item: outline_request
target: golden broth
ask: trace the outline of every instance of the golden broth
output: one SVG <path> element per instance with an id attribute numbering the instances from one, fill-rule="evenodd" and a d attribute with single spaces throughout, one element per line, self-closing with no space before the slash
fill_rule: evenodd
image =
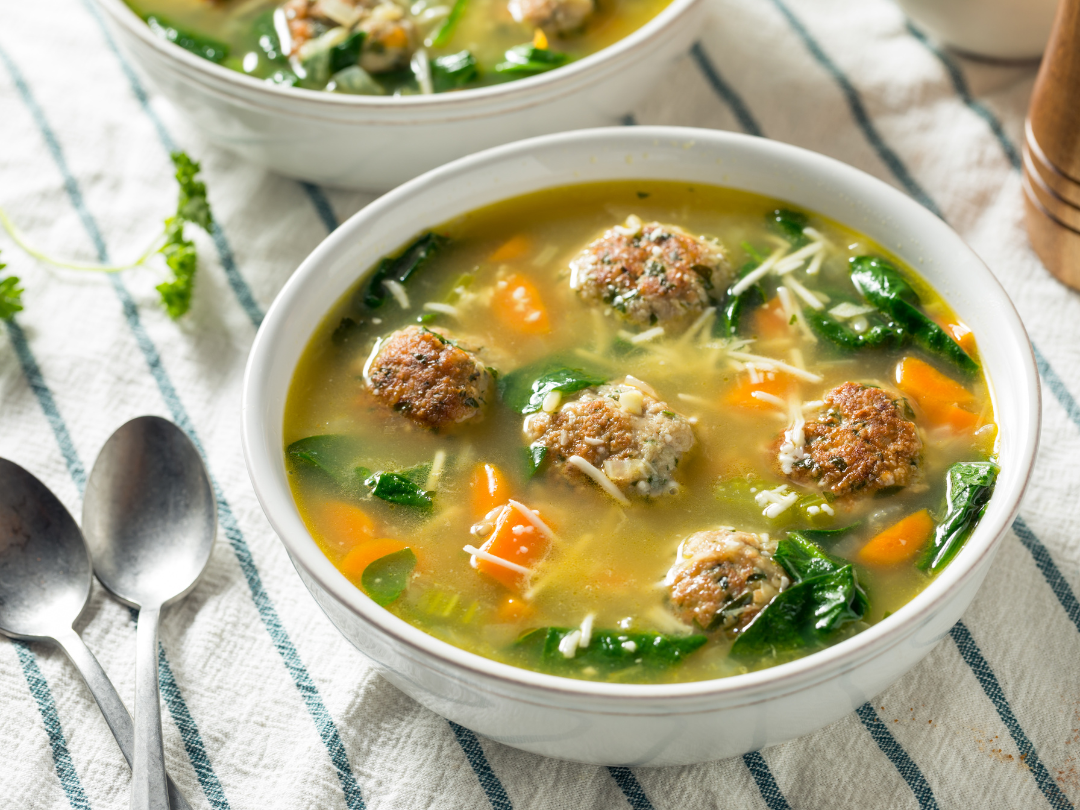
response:
<path id="1" fill-rule="evenodd" d="M 285 445 L 317 434 L 348 434 L 362 443 L 364 467 L 398 471 L 446 454 L 430 513 L 369 499 L 360 504 L 373 523 L 373 536 L 402 539 L 420 560 L 406 591 L 388 609 L 407 621 L 456 646 L 505 662 L 523 663 L 511 644 L 524 630 L 548 626 L 574 628 L 591 612 L 597 628 L 668 632 L 673 622 L 661 583 L 683 538 L 702 529 L 727 526 L 777 537 L 794 528 L 859 526 L 828 550 L 851 561 L 867 540 L 912 512 L 927 508 L 940 520 L 946 469 L 955 461 L 988 459 L 996 442 L 991 401 L 982 375 L 968 381 L 981 428 L 958 432 L 917 422 L 923 430 L 923 469 L 927 485 L 847 504 L 838 499 L 827 511 L 793 507 L 774 519 L 765 518 L 748 488 L 774 488 L 784 483 L 768 451 L 790 420 L 767 402 L 758 408 L 729 404 L 730 393 L 751 374 L 727 353 L 734 350 L 778 359 L 821 375 L 821 382 L 800 382 L 798 398 L 809 402 L 849 379 L 893 389 L 896 363 L 914 350 L 870 350 L 848 356 L 806 338 L 797 324 L 784 324 L 775 336 L 731 344 L 706 334 L 665 335 L 627 351 L 626 338 L 642 331 L 585 304 L 568 286 L 568 262 L 584 245 L 631 214 L 722 239 L 735 268 L 744 262 L 744 243 L 768 254 L 780 240 L 764 223 L 779 201 L 733 190 L 653 180 L 580 185 L 534 193 L 467 214 L 436 229 L 451 241 L 408 282 L 408 311 L 391 298 L 378 310 L 365 310 L 354 291 L 338 301 L 314 335 L 297 367 L 287 401 L 284 428 Z M 424 430 L 374 401 L 365 391 L 361 371 L 376 339 L 417 320 L 425 302 L 453 302 L 461 318 L 439 314 L 433 324 L 485 348 L 480 356 L 502 374 L 554 354 L 618 377 L 630 374 L 650 384 L 671 409 L 693 419 L 696 443 L 674 473 L 680 493 L 651 499 L 635 497 L 626 509 L 595 486 L 571 484 L 547 468 L 529 481 L 523 461 L 522 415 L 491 401 L 482 422 L 443 432 Z M 492 463 L 509 483 L 510 496 L 537 510 L 560 538 L 532 576 L 530 599 L 525 600 L 473 569 L 463 545 L 479 542 L 469 530 L 484 515 L 475 508 L 469 483 L 480 463 Z M 338 565 L 356 542 L 327 504 L 341 499 L 326 482 L 292 466 L 290 481 L 302 518 L 327 556 Z M 870 612 L 846 634 L 874 623 L 906 603 L 931 581 L 909 561 L 897 565 L 857 566 L 858 578 L 870 597 Z M 866 252 L 889 256 L 881 246 L 834 222 L 810 213 L 812 226 L 828 241 L 827 255 L 816 277 L 795 271 L 805 285 L 827 293 L 851 287 L 846 260 Z M 552 324 L 549 334 L 523 334 L 492 309 L 492 285 L 511 272 L 529 277 L 539 290 Z M 747 670 L 747 663 L 728 659 L 729 642 L 720 637 L 668 670 L 648 673 L 632 666 L 610 676 L 612 680 L 686 681 L 713 678 Z M 956 320 L 944 300 L 906 268 L 928 315 L 942 322 Z M 359 332 L 342 348 L 330 338 L 346 315 L 360 322 Z M 513 237 L 521 254 L 504 262 L 488 258 Z M 752 335 L 756 322 L 747 316 L 740 334 Z M 462 295 L 462 275 L 472 278 Z"/>

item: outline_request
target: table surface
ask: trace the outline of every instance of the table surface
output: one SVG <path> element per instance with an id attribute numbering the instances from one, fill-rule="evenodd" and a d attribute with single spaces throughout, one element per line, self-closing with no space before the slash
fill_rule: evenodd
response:
<path id="1" fill-rule="evenodd" d="M 149 268 L 110 277 L 51 270 L 32 261 L 0 235 L 1 256 L 24 282 L 26 310 L 0 330 L 0 454 L 33 470 L 78 515 L 88 466 L 111 431 L 130 417 L 150 412 L 172 418 L 200 441 L 219 493 L 221 535 L 206 576 L 191 597 L 165 615 L 161 634 L 165 748 L 169 769 L 196 808 L 663 808 L 1072 807 L 1080 798 L 1080 620 L 1075 459 L 1080 455 L 1080 299 L 1050 278 L 1030 250 L 1023 227 L 1018 149 L 1036 66 L 986 64 L 943 53 L 911 26 L 890 0 L 775 0 L 716 2 L 700 40 L 627 121 L 743 131 L 804 146 L 841 159 L 909 193 L 948 221 L 986 261 L 1014 299 L 1036 345 L 1045 396 L 1042 450 L 1028 496 L 977 599 L 949 636 L 900 682 L 844 719 L 808 737 L 733 760 L 669 769 L 602 768 L 548 760 L 481 739 L 422 708 L 384 681 L 334 630 L 305 591 L 257 504 L 241 459 L 239 397 L 244 362 L 261 316 L 299 261 L 336 225 L 372 199 L 369 195 L 316 188 L 266 173 L 206 144 L 119 56 L 88 0 L 6 4 L 0 40 L 0 202 L 34 243 L 85 261 L 134 258 L 176 201 L 168 151 L 179 146 L 201 161 L 220 229 L 199 241 L 202 266 L 191 314 L 177 325 L 155 303 L 159 274 Z M 0 641 L 0 805 L 15 808 L 127 808 L 129 773 L 100 715 L 69 663 L 54 648 Z M 131 615 L 96 586 L 79 629 L 131 706 L 135 630 Z"/>

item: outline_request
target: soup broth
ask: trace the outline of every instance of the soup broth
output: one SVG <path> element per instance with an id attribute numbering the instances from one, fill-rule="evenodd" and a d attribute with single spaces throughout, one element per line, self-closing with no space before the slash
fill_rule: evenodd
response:
<path id="1" fill-rule="evenodd" d="M 360 95 L 410 95 L 492 85 L 545 72 L 597 52 L 630 34 L 657 15 L 671 0 L 438 0 L 320 0 L 292 0 L 283 4 L 280 0 L 127 0 L 129 6 L 159 35 L 204 58 L 268 82 Z"/>
<path id="2" fill-rule="evenodd" d="M 630 682 L 669 682 L 717 678 L 783 662 L 838 641 L 881 620 L 917 595 L 963 543 L 993 485 L 996 431 L 992 403 L 971 336 L 938 294 L 880 245 L 832 220 L 747 192 L 681 183 L 642 181 L 587 184 L 535 193 L 464 215 L 417 242 L 396 265 L 388 260 L 333 306 L 297 365 L 287 402 L 284 431 L 291 486 L 302 517 L 321 548 L 348 578 L 400 618 L 453 645 L 499 661 L 578 678 Z M 651 273 L 700 236 L 702 262 L 720 262 L 706 301 L 667 321 L 661 305 L 608 290 L 591 300 L 581 251 L 604 234 L 649 249 Z M 377 395 L 391 335 L 411 326 L 411 352 L 476 350 L 475 391 L 462 391 L 453 411 L 424 410 L 434 389 L 424 370 L 397 380 L 421 388 L 391 405 Z M 874 441 L 875 419 L 888 419 L 889 450 L 904 462 L 885 471 L 875 456 L 876 478 L 828 484 L 863 461 L 843 449 L 815 468 L 808 453 L 828 442 L 841 416 Z M 608 461 L 578 466 L 567 459 L 572 444 L 579 459 L 604 439 L 567 437 L 588 413 L 650 426 L 637 440 L 649 472 L 633 479 L 638 458 Z M 658 296 L 677 294 L 670 268 Z M 476 416 L 431 423 L 475 405 Z M 597 267 L 622 260 L 607 245 Z M 578 422 L 556 422 L 577 407 Z M 483 370 L 498 377 L 484 390 Z M 710 531 L 696 548 L 687 538 Z"/>

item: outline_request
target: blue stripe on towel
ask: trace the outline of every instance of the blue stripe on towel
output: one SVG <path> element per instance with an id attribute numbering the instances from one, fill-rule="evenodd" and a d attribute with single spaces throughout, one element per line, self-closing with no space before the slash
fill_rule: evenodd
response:
<path id="1" fill-rule="evenodd" d="M 1020 170 L 1022 163 L 1021 157 L 1015 146 L 1007 136 L 1001 123 L 987 107 L 973 97 L 960 68 L 954 59 L 928 40 L 925 35 L 908 21 L 906 25 L 908 32 L 940 60 L 949 76 L 958 95 L 966 106 L 986 121 L 1014 169 Z"/>
<path id="2" fill-rule="evenodd" d="M 48 685 L 36 662 L 36 657 L 26 642 L 13 640 L 13 645 L 19 660 L 31 694 L 35 699 L 44 724 L 49 741 L 55 769 L 62 788 L 73 810 L 91 810 L 91 806 L 85 794 L 77 773 L 74 767 L 52 695 Z"/>
<path id="3" fill-rule="evenodd" d="M 211 479 L 218 507 L 219 520 L 232 547 L 251 590 L 254 602 L 272 640 L 310 712 L 338 775 L 350 810 L 362 810 L 365 806 L 338 731 L 283 625 L 263 584 L 249 549 L 220 486 L 211 473 Z M 119 275 L 110 275 L 111 283 L 121 302 L 124 315 L 174 421 L 187 433 L 205 460 L 206 456 L 189 417 L 162 363 L 158 352 L 142 324 L 134 301 Z M 100 262 L 108 262 L 108 253 L 99 229 L 85 205 L 79 187 L 67 164 L 55 135 L 25 81 L 1 48 L 0 55 L 38 126 L 62 175 L 72 203 L 97 249 Z"/>
<path id="4" fill-rule="evenodd" d="M 86 482 L 86 471 L 80 459 L 69 431 L 30 347 L 24 332 L 15 320 L 7 320 L 5 324 L 12 344 L 29 387 L 34 394 L 52 430 L 71 477 L 80 493 L 84 490 Z"/>
<path id="5" fill-rule="evenodd" d="M 320 219 L 328 232 L 334 231 L 340 224 L 323 190 L 318 186 L 303 180 L 300 184 L 308 196 Z"/>
<path id="6" fill-rule="evenodd" d="M 783 15 L 817 62 L 832 76 L 844 95 L 854 119 L 867 140 L 881 159 L 909 194 L 940 218 L 944 219 L 940 209 L 911 174 L 905 164 L 879 134 L 864 106 L 861 96 L 847 77 L 832 61 L 802 23 L 782 0 L 771 0 Z"/>
<path id="7" fill-rule="evenodd" d="M 758 750 L 743 755 L 743 761 L 751 774 L 765 803 L 770 810 L 791 810 L 790 806 L 777 784 L 775 779 L 764 758 Z"/>
<path id="8" fill-rule="evenodd" d="M 1021 542 L 1029 551 L 1052 591 L 1058 599 L 1066 614 L 1076 627 L 1080 631 L 1080 603 L 1057 567 L 1048 551 L 1019 515 L 1014 522 L 1013 528 Z"/>
<path id="9" fill-rule="evenodd" d="M 1017 720 L 1006 698 L 996 677 L 962 620 L 951 629 L 950 634 L 962 657 L 969 666 L 988 697 L 995 707 L 1002 721 L 1011 735 L 1024 762 L 1034 777 L 1038 786 L 1054 810 L 1063 810 L 1074 807 L 1061 791 L 1040 760 L 1036 751 Z"/>
<path id="10" fill-rule="evenodd" d="M 701 72 L 715 93 L 729 108 L 747 134 L 758 136 L 763 136 L 762 129 L 739 94 L 724 80 L 702 46 L 700 42 L 695 42 L 690 51 L 691 56 Z"/>
<path id="11" fill-rule="evenodd" d="M 449 725 L 453 732 L 489 801 L 493 810 L 512 810 L 512 805 L 504 786 L 495 774 L 488 761 L 477 736 L 470 730 L 452 721 L 448 721 Z"/>
<path id="12" fill-rule="evenodd" d="M 893 764 L 901 776 L 909 786 L 917 801 L 921 810 L 937 810 L 938 804 L 925 777 L 915 762 L 896 740 L 869 703 L 865 703 L 856 710 L 857 715 L 881 750 Z"/>
<path id="13" fill-rule="evenodd" d="M 168 153 L 178 151 L 178 146 L 150 104 L 148 96 L 138 77 L 116 45 L 95 4 L 90 0 L 84 0 L 85 6 L 100 28 L 107 45 L 119 61 L 122 69 L 129 82 L 132 91 L 143 110 L 154 126 L 163 145 Z M 232 250 L 219 223 L 215 221 L 211 235 L 228 282 L 233 290 L 238 301 L 254 327 L 258 327 L 262 322 L 264 314 L 246 281 L 238 270 Z"/>
<path id="14" fill-rule="evenodd" d="M 653 810 L 653 806 L 641 785 L 629 767 L 608 767 L 609 772 L 633 810 Z"/>

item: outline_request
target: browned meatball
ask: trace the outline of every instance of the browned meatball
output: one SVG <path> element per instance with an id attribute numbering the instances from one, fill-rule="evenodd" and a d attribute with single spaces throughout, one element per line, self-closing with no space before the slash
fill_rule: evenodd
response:
<path id="1" fill-rule="evenodd" d="M 678 618 L 688 624 L 694 624 L 707 631 L 717 630 L 733 635 L 746 626 L 773 598 L 790 584 L 782 568 L 772 558 L 773 549 L 761 536 L 728 528 L 721 528 L 694 533 L 680 545 L 675 564 L 670 570 L 667 577 L 671 607 Z"/>
<path id="2" fill-rule="evenodd" d="M 508 9 L 515 20 L 555 33 L 565 33 L 580 28 L 595 9 L 594 0 L 509 0 Z"/>
<path id="3" fill-rule="evenodd" d="M 903 415 L 900 401 L 881 389 L 845 382 L 825 395 L 822 413 L 818 420 L 805 423 L 801 430 L 805 440 L 801 449 L 792 428 L 779 437 L 775 447 L 781 471 L 797 483 L 818 486 L 838 496 L 865 496 L 886 488 L 906 486 L 918 480 L 922 445 L 916 425 Z"/>
<path id="4" fill-rule="evenodd" d="M 655 496 L 677 491 L 672 475 L 682 455 L 693 446 L 695 439 L 689 422 L 663 402 L 639 389 L 624 383 L 587 388 L 563 403 L 555 403 L 550 410 L 529 415 L 524 422 L 524 432 L 530 442 L 538 442 L 547 447 L 549 464 L 573 481 L 584 482 L 587 476 L 569 460 L 576 455 L 603 472 L 620 491 Z"/>
<path id="5" fill-rule="evenodd" d="M 384 73 L 406 66 L 419 44 L 419 35 L 414 24 L 399 5 L 391 0 L 335 0 L 331 3 L 324 3 L 317 0 L 289 0 L 283 6 L 291 40 L 290 54 L 302 61 L 313 56 L 312 48 L 319 48 L 320 44 L 314 41 L 325 34 L 336 39 L 333 44 L 339 44 L 354 30 L 365 33 L 359 64 L 368 73 Z"/>
<path id="6" fill-rule="evenodd" d="M 373 395 L 382 403 L 424 426 L 437 428 L 479 418 L 492 389 L 492 375 L 474 353 L 458 345 L 446 330 L 413 325 L 393 333 L 377 343 L 364 369 L 365 382 Z"/>
<path id="7" fill-rule="evenodd" d="M 709 291 L 725 286 L 730 275 L 729 265 L 720 245 L 701 237 L 695 237 L 677 227 L 654 222 L 643 225 L 637 217 L 630 217 L 625 225 L 612 228 L 590 244 L 570 263 L 571 273 L 570 285 L 589 303 L 608 306 L 632 322 L 643 325 L 662 324 L 700 313 L 710 304 Z"/>

